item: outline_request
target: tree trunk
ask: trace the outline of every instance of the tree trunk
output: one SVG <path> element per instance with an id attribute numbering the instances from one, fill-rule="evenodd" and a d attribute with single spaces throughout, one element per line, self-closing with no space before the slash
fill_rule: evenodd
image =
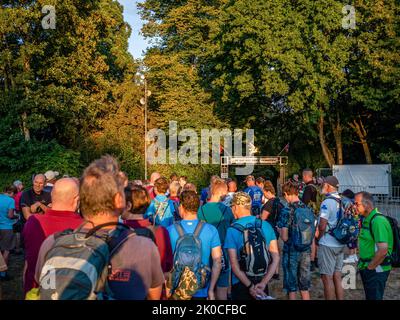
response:
<path id="1" fill-rule="evenodd" d="M 323 114 L 321 114 L 319 124 L 319 138 L 322 150 L 327 163 L 328 163 L 329 167 L 332 167 L 335 163 L 335 161 L 331 151 L 328 146 L 325 140 L 324 131 L 324 118 Z"/>
<path id="2" fill-rule="evenodd" d="M 332 130 L 335 140 L 337 152 L 337 164 L 342 165 L 343 165 L 343 153 L 342 134 L 342 127 L 341 125 L 339 111 L 336 118 L 336 122 L 331 121 L 331 124 Z"/>
<path id="3" fill-rule="evenodd" d="M 22 117 L 22 127 L 25 140 L 26 141 L 30 141 L 30 133 L 29 129 L 27 125 L 27 113 L 25 112 L 23 112 Z"/>
<path id="4" fill-rule="evenodd" d="M 354 120 L 350 125 L 356 133 L 362 145 L 364 152 L 367 164 L 373 164 L 371 153 L 369 147 L 367 140 L 367 133 L 364 126 L 363 125 L 361 118 L 357 119 L 359 120 Z"/>

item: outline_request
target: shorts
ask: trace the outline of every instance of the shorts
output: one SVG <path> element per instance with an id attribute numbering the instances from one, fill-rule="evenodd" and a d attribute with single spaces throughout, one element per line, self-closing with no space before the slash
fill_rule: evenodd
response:
<path id="1" fill-rule="evenodd" d="M 321 275 L 328 275 L 332 276 L 336 272 L 342 272 L 344 255 L 344 247 L 329 247 L 324 245 L 320 245 L 318 249 L 318 259 L 319 271 Z"/>
<path id="2" fill-rule="evenodd" d="M 15 249 L 16 245 L 16 238 L 14 233 L 12 229 L 10 230 L 0 230 L 0 250 L 3 251 L 9 251 Z"/>
<path id="3" fill-rule="evenodd" d="M 218 278 L 216 286 L 221 288 L 225 288 L 229 287 L 230 283 L 230 281 L 231 269 L 229 269 L 225 271 L 221 271 L 219 278 Z"/>
<path id="4" fill-rule="evenodd" d="M 310 289 L 311 285 L 311 274 L 310 269 L 311 251 L 309 250 L 302 252 L 297 251 L 293 249 L 283 252 L 282 257 L 282 264 L 284 280 L 283 281 L 283 288 L 288 292 L 306 291 Z"/>

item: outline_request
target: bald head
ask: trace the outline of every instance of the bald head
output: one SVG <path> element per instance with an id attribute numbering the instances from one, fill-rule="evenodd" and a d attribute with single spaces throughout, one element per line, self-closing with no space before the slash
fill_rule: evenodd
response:
<path id="1" fill-rule="evenodd" d="M 62 211 L 76 211 L 78 205 L 79 199 L 79 186 L 73 178 L 62 178 L 56 182 L 51 193 L 52 197 L 52 209 Z"/>
<path id="2" fill-rule="evenodd" d="M 160 173 L 156 172 L 153 172 L 151 175 L 150 179 L 150 183 L 152 184 L 156 183 L 154 182 L 161 177 Z"/>

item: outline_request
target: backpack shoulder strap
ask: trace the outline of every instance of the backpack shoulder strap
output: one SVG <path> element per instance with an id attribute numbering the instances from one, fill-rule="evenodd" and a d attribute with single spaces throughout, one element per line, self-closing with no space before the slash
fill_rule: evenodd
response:
<path id="1" fill-rule="evenodd" d="M 234 223 L 230 226 L 233 228 L 242 233 L 244 232 L 245 228 L 245 227 L 238 223 Z"/>
<path id="2" fill-rule="evenodd" d="M 224 220 L 226 209 L 227 211 L 227 206 L 224 206 L 224 210 L 223 208 L 221 218 L 216 227 L 218 230 L 218 228 L 223 220 Z"/>
<path id="3" fill-rule="evenodd" d="M 185 234 L 185 232 L 183 228 L 180 223 L 181 222 L 175 222 L 174 225 L 175 228 L 178 233 L 179 237 L 183 237 Z"/>
<path id="4" fill-rule="evenodd" d="M 384 218 L 384 215 L 380 213 L 378 213 L 374 215 L 371 220 L 369 224 L 369 230 L 372 237 L 375 242 L 375 238 L 373 233 L 372 224 L 375 218 L 379 216 L 383 216 Z"/>
<path id="5" fill-rule="evenodd" d="M 207 224 L 208 222 L 206 218 L 206 215 L 204 214 L 203 207 L 205 205 L 201 205 L 203 206 L 200 206 L 200 208 L 203 218 L 204 219 Z"/>
<path id="6" fill-rule="evenodd" d="M 261 229 L 262 227 L 262 220 L 260 219 L 256 219 L 255 222 L 255 228 L 257 229 Z"/>
<path id="7" fill-rule="evenodd" d="M 122 245 L 124 243 L 130 238 L 134 236 L 136 236 L 136 232 L 132 228 L 128 227 L 128 229 L 119 229 L 119 234 L 115 237 L 109 237 L 111 238 L 107 241 L 108 247 L 109 245 L 110 257 L 111 257 L 115 254 Z"/>
<path id="8" fill-rule="evenodd" d="M 199 220 L 198 224 L 197 225 L 193 234 L 195 238 L 198 238 L 202 230 L 205 223 L 204 222 Z"/>

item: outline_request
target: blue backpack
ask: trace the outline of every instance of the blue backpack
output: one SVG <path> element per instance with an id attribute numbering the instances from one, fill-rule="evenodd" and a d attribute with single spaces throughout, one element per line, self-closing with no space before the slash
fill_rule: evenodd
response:
<path id="1" fill-rule="evenodd" d="M 349 210 L 345 211 L 342 204 L 342 200 L 334 197 L 330 197 L 327 199 L 332 199 L 339 203 L 339 211 L 337 217 L 338 220 L 336 226 L 332 229 L 329 230 L 329 234 L 335 238 L 339 243 L 346 245 L 357 240 L 359 233 L 359 225 L 358 221 L 353 213 Z"/>
<path id="2" fill-rule="evenodd" d="M 315 237 L 316 227 L 315 223 L 316 221 L 314 213 L 310 207 L 304 205 L 294 209 L 291 213 L 289 219 L 289 232 L 291 241 L 296 251 L 302 252 L 307 250 L 311 247 L 314 237 Z"/>

